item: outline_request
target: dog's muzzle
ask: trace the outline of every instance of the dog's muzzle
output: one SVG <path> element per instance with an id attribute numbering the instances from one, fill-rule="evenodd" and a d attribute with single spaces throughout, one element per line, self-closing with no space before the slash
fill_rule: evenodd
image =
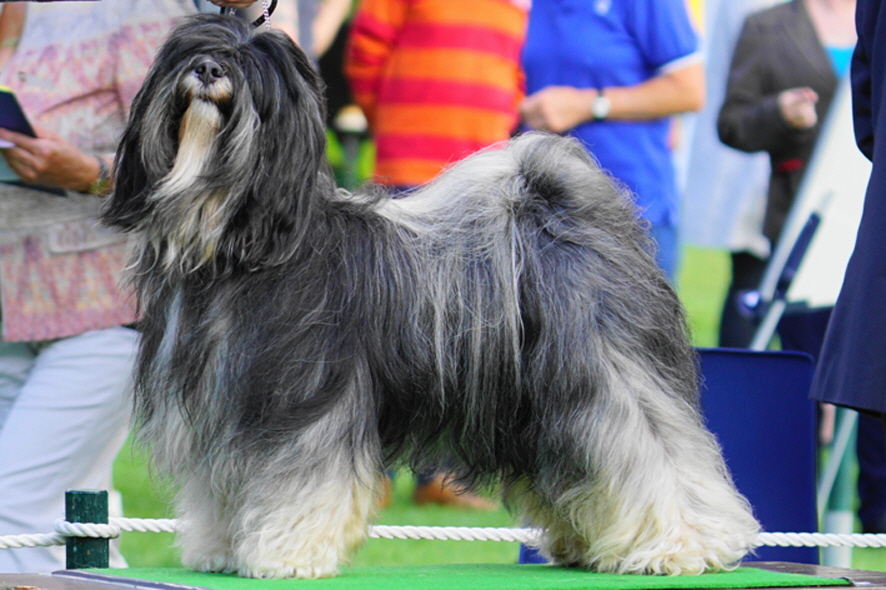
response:
<path id="1" fill-rule="evenodd" d="M 182 88 L 190 100 L 200 99 L 219 104 L 229 101 L 233 90 L 231 80 L 223 66 L 213 59 L 208 57 L 202 57 L 182 79 Z"/>

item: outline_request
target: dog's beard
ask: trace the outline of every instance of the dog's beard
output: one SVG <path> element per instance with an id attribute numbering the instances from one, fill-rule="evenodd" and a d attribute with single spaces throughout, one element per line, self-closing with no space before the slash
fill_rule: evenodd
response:
<path id="1" fill-rule="evenodd" d="M 177 262 L 181 264 L 187 260 L 195 269 L 213 258 L 223 229 L 225 191 L 210 188 L 207 182 L 209 165 L 216 158 L 218 149 L 218 136 L 224 124 L 224 118 L 218 106 L 211 100 L 194 97 L 180 121 L 179 147 L 171 170 L 161 182 L 152 197 L 163 210 L 174 209 L 173 214 L 167 219 L 176 219 L 175 224 L 168 236 L 167 247 L 164 258 L 164 267 L 169 268 Z"/>
<path id="2" fill-rule="evenodd" d="M 180 143 L 176 158 L 172 169 L 164 180 L 155 197 L 160 198 L 169 195 L 178 195 L 191 189 L 197 181 L 205 176 L 204 170 L 208 161 L 216 151 L 216 141 L 223 122 L 221 113 L 214 103 L 199 98 L 193 100 L 183 116 L 180 126 Z"/>

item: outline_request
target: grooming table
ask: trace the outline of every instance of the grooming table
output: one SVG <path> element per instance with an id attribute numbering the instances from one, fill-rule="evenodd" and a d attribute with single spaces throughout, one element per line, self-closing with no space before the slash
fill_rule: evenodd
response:
<path id="1" fill-rule="evenodd" d="M 598 574 L 542 565 L 460 565 L 345 568 L 339 577 L 319 580 L 249 580 L 221 574 L 200 574 L 179 568 L 102 570 L 67 570 L 48 575 L 24 574 L 0 574 L 0 590 L 188 590 L 196 588 L 214 590 L 524 590 L 674 590 L 705 588 L 785 588 L 809 589 L 827 587 L 861 587 L 873 590 L 886 590 L 886 573 L 782 562 L 753 562 L 733 572 L 677 577 Z"/>

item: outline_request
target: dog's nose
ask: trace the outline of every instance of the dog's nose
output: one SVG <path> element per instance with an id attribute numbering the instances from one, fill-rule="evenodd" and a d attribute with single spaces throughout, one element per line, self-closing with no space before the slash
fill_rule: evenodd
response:
<path id="1" fill-rule="evenodd" d="M 221 65 L 211 59 L 206 58 L 195 67 L 194 72 L 198 79 L 205 85 L 210 85 L 220 79 L 225 75 L 224 70 Z"/>

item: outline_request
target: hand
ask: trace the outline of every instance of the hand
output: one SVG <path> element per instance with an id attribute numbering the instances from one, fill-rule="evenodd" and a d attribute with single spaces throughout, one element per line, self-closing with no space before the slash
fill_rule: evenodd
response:
<path id="1" fill-rule="evenodd" d="M 835 431 L 835 424 L 836 408 L 834 405 L 822 402 L 819 406 L 821 413 L 819 424 L 819 441 L 821 445 L 828 445 L 833 442 Z"/>
<path id="2" fill-rule="evenodd" d="M 71 143 L 46 129 L 35 127 L 36 138 L 0 128 L 0 140 L 10 143 L 14 146 L 2 151 L 11 169 L 27 183 L 64 188 L 85 192 L 99 176 L 98 163 L 94 158 L 83 153 Z"/>
<path id="3" fill-rule="evenodd" d="M 210 0 L 210 2 L 218 6 L 224 7 L 235 8 L 240 9 L 248 7 L 253 4 L 257 0 Z"/>
<path id="4" fill-rule="evenodd" d="M 817 122 L 817 114 L 815 108 L 818 98 L 817 94 L 813 89 L 806 87 L 785 90 L 778 95 L 778 103 L 782 116 L 789 125 L 796 129 L 807 129 L 813 127 Z"/>
<path id="5" fill-rule="evenodd" d="M 596 95 L 596 90 L 580 90 L 572 87 L 560 86 L 552 86 L 543 89 L 527 97 L 520 106 L 520 113 L 523 120 L 530 128 L 551 131 L 557 133 L 563 133 L 592 118 L 591 105 Z"/>

